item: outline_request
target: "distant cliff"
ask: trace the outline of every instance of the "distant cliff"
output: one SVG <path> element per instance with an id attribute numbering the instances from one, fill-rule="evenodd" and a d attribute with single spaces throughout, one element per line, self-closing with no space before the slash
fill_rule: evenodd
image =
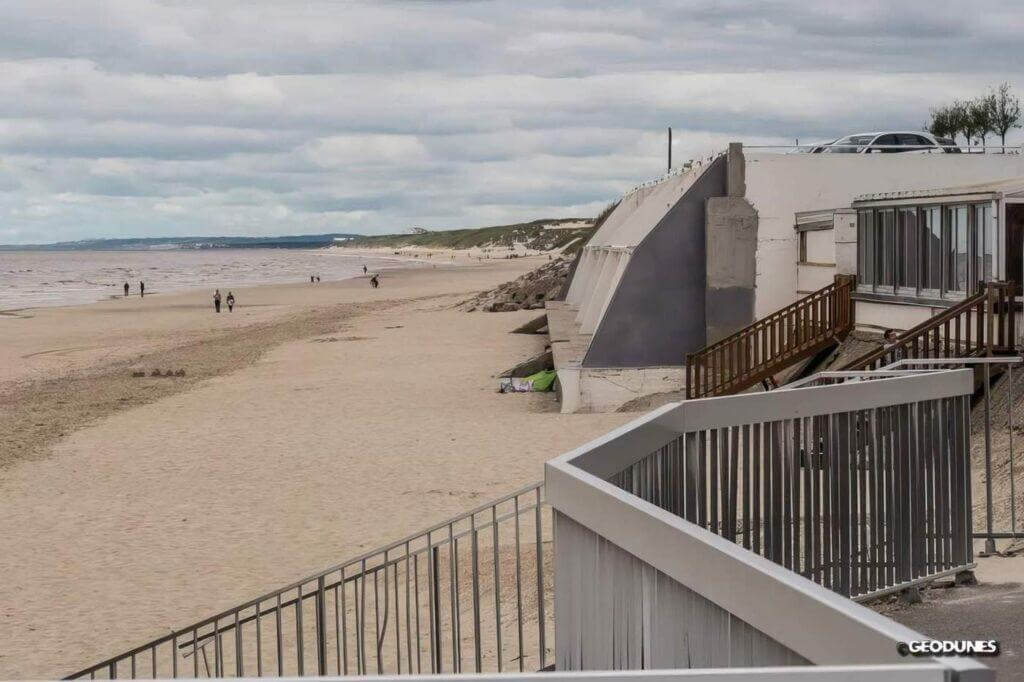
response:
<path id="1" fill-rule="evenodd" d="M 413 233 L 366 236 L 358 236 L 339 242 L 338 246 L 357 248 L 391 248 L 398 249 L 412 247 L 444 249 L 507 248 L 516 244 L 534 251 L 553 251 L 568 246 L 567 252 L 571 252 L 589 237 L 593 229 L 592 220 L 570 219 L 543 219 L 524 223 L 476 228 L 436 231 L 427 231 L 417 228 Z"/>

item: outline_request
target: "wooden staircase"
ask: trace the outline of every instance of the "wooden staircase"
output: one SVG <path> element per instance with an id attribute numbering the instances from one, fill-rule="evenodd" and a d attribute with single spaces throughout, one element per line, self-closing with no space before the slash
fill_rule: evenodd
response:
<path id="1" fill-rule="evenodd" d="M 737 332 L 686 357 L 686 398 L 699 398 L 737 393 L 771 377 L 796 363 L 839 343 L 854 328 L 854 308 L 852 298 L 855 280 L 852 276 L 837 275 L 833 283 L 808 295 Z"/>
<path id="2" fill-rule="evenodd" d="M 841 370 L 855 371 L 879 369 L 901 359 L 974 357 L 1015 352 L 1015 316 L 1014 305 L 1015 287 L 1013 282 L 987 283 L 978 293 L 903 333 L 897 342 L 868 353 L 843 366 Z"/>

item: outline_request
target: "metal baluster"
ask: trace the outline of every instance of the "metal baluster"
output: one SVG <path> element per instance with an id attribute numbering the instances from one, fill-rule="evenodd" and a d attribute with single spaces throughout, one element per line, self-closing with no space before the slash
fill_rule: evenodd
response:
<path id="1" fill-rule="evenodd" d="M 543 568 L 542 533 L 541 493 L 539 486 L 536 490 L 535 518 L 536 530 L 537 593 L 538 609 L 540 668 L 546 667 L 545 614 Z"/>
<path id="2" fill-rule="evenodd" d="M 502 672 L 503 666 L 503 660 L 501 622 L 501 597 L 499 563 L 499 534 L 496 509 L 496 505 L 491 507 L 492 517 L 493 550 L 495 597 L 496 648 L 497 660 L 497 668 L 498 672 Z"/>

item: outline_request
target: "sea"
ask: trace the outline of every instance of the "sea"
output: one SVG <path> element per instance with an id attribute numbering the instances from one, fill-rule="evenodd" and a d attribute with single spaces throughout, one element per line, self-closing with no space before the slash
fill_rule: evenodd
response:
<path id="1" fill-rule="evenodd" d="M 311 249 L 249 248 L 212 248 L 208 249 L 163 249 L 115 251 L 57 250 L 29 251 L 0 251 L 0 312 L 39 307 L 91 303 L 123 295 L 123 284 L 129 282 L 132 293 L 137 295 L 139 282 L 145 282 L 147 295 L 206 288 L 228 289 L 263 284 L 308 282 L 311 275 L 320 277 L 323 282 L 347 279 L 362 275 L 362 265 L 366 265 L 371 272 L 411 265 L 408 261 L 396 258 L 356 256 L 337 248 Z"/>

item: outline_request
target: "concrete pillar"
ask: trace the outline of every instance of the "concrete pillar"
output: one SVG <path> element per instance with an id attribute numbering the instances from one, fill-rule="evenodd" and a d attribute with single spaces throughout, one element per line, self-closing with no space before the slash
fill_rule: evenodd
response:
<path id="1" fill-rule="evenodd" d="M 602 261 L 601 269 L 594 282 L 590 295 L 580 310 L 577 320 L 582 331 L 588 328 L 593 329 L 593 320 L 603 305 L 608 290 L 609 282 L 614 271 L 618 256 L 617 252 L 609 250 Z"/>
<path id="2" fill-rule="evenodd" d="M 706 222 L 705 233 L 706 260 L 705 309 L 706 344 L 710 344 L 735 332 L 754 321 L 756 260 L 758 216 L 755 209 L 744 197 L 709 197 L 705 207 Z M 728 177 L 733 177 L 731 164 Z"/>
<path id="3" fill-rule="evenodd" d="M 578 412 L 581 406 L 580 389 L 580 371 L 578 368 L 568 369 L 557 369 L 557 381 L 558 396 L 560 403 L 560 412 L 564 414 L 572 414 Z"/>
<path id="4" fill-rule="evenodd" d="M 589 248 L 584 247 L 578 264 L 565 299 L 567 303 L 577 305 L 579 302 L 583 288 L 583 283 L 592 264 L 593 256 L 593 250 Z"/>
<path id="5" fill-rule="evenodd" d="M 602 248 L 596 248 L 592 250 L 592 256 L 584 278 L 581 284 L 581 290 L 578 295 L 578 299 L 575 304 L 580 312 L 585 308 L 594 293 L 594 288 L 600 275 L 601 270 L 607 257 L 607 251 Z M 577 322 L 581 321 L 578 315 Z"/>
<path id="6" fill-rule="evenodd" d="M 839 209 L 834 212 L 833 219 L 833 230 L 835 254 L 834 259 L 836 274 L 851 275 L 856 275 L 857 263 L 857 214 L 855 209 Z"/>
<path id="7" fill-rule="evenodd" d="M 728 147 L 727 154 L 727 195 L 732 198 L 741 198 L 745 197 L 745 159 L 743 153 L 743 147 L 742 143 L 736 142 L 731 142 Z"/>
<path id="8" fill-rule="evenodd" d="M 620 252 L 615 271 L 610 281 L 607 292 L 600 310 L 593 323 L 593 328 L 585 331 L 588 333 L 596 333 L 597 328 L 600 324 L 628 265 L 631 253 L 626 252 Z"/>

